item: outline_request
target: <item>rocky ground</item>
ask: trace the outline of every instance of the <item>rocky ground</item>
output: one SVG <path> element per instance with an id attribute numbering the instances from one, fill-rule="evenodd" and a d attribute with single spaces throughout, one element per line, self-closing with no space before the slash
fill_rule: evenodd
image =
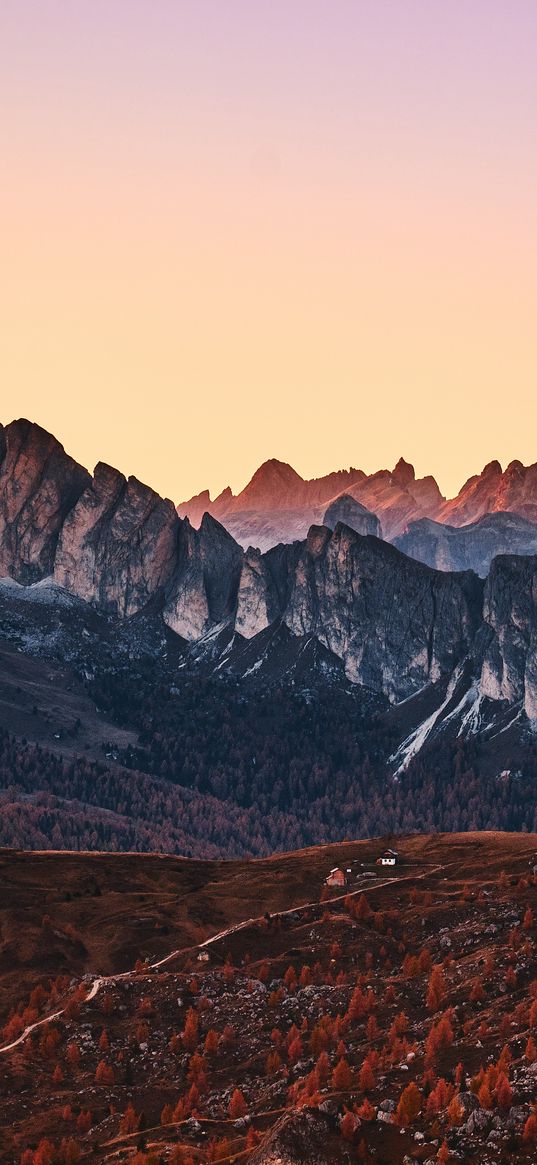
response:
<path id="1" fill-rule="evenodd" d="M 254 1165 L 297 1165 L 301 1162 L 374 1162 L 386 1165 L 449 1161 L 485 1165 L 535 1161 L 537 1153 L 537 997 L 535 835 L 476 834 L 399 839 L 400 863 L 387 871 L 375 863 L 384 841 L 348 843 L 255 862 L 201 862 L 123 855 L 0 855 L 1 906 L 0 997 L 5 1023 L 0 1045 L 0 1160 L 3 1165 L 69 1165 L 78 1161 L 154 1163 L 249 1161 Z M 351 872 L 344 890 L 326 890 L 323 879 L 335 865 Z"/>

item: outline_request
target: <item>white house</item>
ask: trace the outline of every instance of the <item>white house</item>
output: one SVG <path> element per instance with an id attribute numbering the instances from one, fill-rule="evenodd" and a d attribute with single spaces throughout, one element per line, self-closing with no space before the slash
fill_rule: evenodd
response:
<path id="1" fill-rule="evenodd" d="M 395 866 L 399 858 L 398 851 L 388 848 L 381 854 L 377 860 L 377 864 L 384 866 Z"/>

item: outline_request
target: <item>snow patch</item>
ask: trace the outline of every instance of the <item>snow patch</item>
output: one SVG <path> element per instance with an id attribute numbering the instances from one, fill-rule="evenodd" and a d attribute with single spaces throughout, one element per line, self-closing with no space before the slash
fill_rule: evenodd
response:
<path id="1" fill-rule="evenodd" d="M 390 762 L 398 765 L 393 774 L 395 779 L 406 771 L 410 763 L 419 753 L 430 736 L 434 728 L 451 701 L 452 697 L 461 674 L 461 666 L 458 667 L 450 680 L 445 698 L 441 705 L 414 730 L 402 743 L 396 751 L 390 758 Z"/>

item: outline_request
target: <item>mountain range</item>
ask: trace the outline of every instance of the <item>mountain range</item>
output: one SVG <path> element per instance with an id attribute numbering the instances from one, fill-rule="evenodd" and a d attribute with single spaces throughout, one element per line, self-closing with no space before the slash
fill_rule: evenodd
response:
<path id="1" fill-rule="evenodd" d="M 311 525 L 305 538 L 263 550 L 243 548 L 224 525 L 205 509 L 198 528 L 151 488 L 101 463 L 91 475 L 70 458 L 54 437 L 27 421 L 16 421 L 0 431 L 0 575 L 10 580 L 2 598 L 7 605 L 23 595 L 39 608 L 46 587 L 47 601 L 59 603 L 69 596 L 110 620 L 119 622 L 152 613 L 166 634 L 173 633 L 192 666 L 256 680 L 311 670 L 360 687 L 406 712 L 398 721 L 397 772 L 441 732 L 493 738 L 500 731 L 505 742 L 525 734 L 537 719 L 537 555 L 494 555 L 495 531 L 500 531 L 504 546 L 516 541 L 523 525 L 530 548 L 537 549 L 529 519 L 495 511 L 483 517 L 483 508 L 505 504 L 529 511 L 536 468 L 512 464 L 504 474 L 495 462 L 465 486 L 456 501 L 444 502 L 433 479 L 415 480 L 413 468 L 400 460 L 392 475 L 384 472 L 368 478 L 354 470 L 309 483 L 276 462 L 261 468 L 240 497 L 226 500 L 235 516 L 246 504 L 264 506 L 277 497 L 281 514 L 294 513 L 292 503 L 325 505 L 327 492 L 344 489 L 324 510 L 329 522 Z M 379 510 L 392 532 L 396 528 L 394 497 L 413 499 L 414 512 L 431 504 L 450 524 L 420 517 L 396 537 L 397 547 L 380 538 L 379 518 L 352 494 L 356 490 Z M 485 579 L 470 569 L 451 569 L 471 563 L 477 554 Z M 472 516 L 471 525 L 455 525 Z"/>
<path id="2" fill-rule="evenodd" d="M 470 478 L 452 500 L 443 497 L 433 476 L 416 479 L 413 466 L 401 458 L 392 471 L 381 470 L 369 475 L 356 469 L 335 472 L 318 479 L 303 480 L 290 465 L 274 460 L 266 461 L 256 472 L 245 488 L 236 497 L 228 487 L 212 502 L 207 490 L 178 505 L 178 513 L 198 527 L 204 513 L 209 513 L 220 521 L 246 550 L 251 544 L 264 551 L 277 543 L 304 538 L 310 525 L 323 521 L 328 506 L 343 495 L 353 499 L 377 518 L 382 535 L 389 541 L 414 533 L 414 524 L 424 519 L 456 528 L 472 525 L 488 514 L 510 513 L 512 517 L 510 530 L 498 523 L 496 553 L 519 550 L 528 536 L 534 540 L 536 531 L 524 523 L 537 523 L 537 463 L 525 468 L 520 461 L 512 461 L 504 472 L 498 460 L 488 464 L 481 473 Z M 420 527 L 419 537 L 424 544 L 427 532 Z M 496 521 L 492 519 L 488 529 L 494 531 Z M 515 515 L 524 521 L 517 525 Z M 519 544 L 505 543 L 510 538 Z"/>

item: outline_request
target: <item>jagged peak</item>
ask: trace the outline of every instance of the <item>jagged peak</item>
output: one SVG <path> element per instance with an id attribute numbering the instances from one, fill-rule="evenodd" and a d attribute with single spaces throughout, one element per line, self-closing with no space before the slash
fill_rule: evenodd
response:
<path id="1" fill-rule="evenodd" d="M 38 424 L 26 418 L 21 417 L 9 422 L 5 427 L 7 432 L 12 433 L 22 433 L 26 435 L 33 434 L 46 437 L 59 445 L 60 443 L 56 436 Z"/>
<path id="2" fill-rule="evenodd" d="M 210 493 L 209 489 L 205 489 L 194 495 L 182 504 L 183 506 L 187 506 L 195 502 L 203 503 L 205 500 L 209 505 L 211 501 Z"/>
<path id="3" fill-rule="evenodd" d="M 482 471 L 481 477 L 490 476 L 501 476 L 503 472 L 501 464 L 498 460 L 492 460 L 491 462 L 487 463 L 484 467 Z"/>
<path id="4" fill-rule="evenodd" d="M 143 493 L 161 500 L 169 500 L 163 498 L 161 494 L 146 483 L 142 481 L 134 475 L 129 475 L 127 479 L 128 485 L 133 491 Z"/>
<path id="5" fill-rule="evenodd" d="M 238 494 L 233 503 L 233 509 L 277 509 L 281 506 L 287 508 L 296 501 L 300 500 L 306 487 L 303 478 L 288 464 L 273 458 L 266 461 L 258 468 L 244 489 Z"/>
<path id="6" fill-rule="evenodd" d="M 253 475 L 248 484 L 242 492 L 248 490 L 251 486 L 260 482 L 281 482 L 283 481 L 288 483 L 297 482 L 303 483 L 304 480 L 290 464 L 275 458 L 270 458 L 261 464 Z"/>
<path id="7" fill-rule="evenodd" d="M 232 500 L 234 496 L 233 492 L 230 486 L 226 486 L 216 497 L 213 504 L 216 506 L 224 501 Z M 209 491 L 206 491 L 207 495 L 209 494 Z M 200 497 L 202 495 L 197 495 Z"/>
<path id="8" fill-rule="evenodd" d="M 54 452 L 65 455 L 73 465 L 77 464 L 65 451 L 64 446 L 54 434 L 38 424 L 25 418 L 18 418 L 8 423 L 3 429 L 5 443 L 8 450 L 14 441 L 22 446 L 29 445 L 42 453 Z"/>
<path id="9" fill-rule="evenodd" d="M 239 545 L 223 524 L 216 519 L 210 512 L 206 511 L 203 515 L 199 528 L 199 534 L 206 537 L 214 538 L 215 536 L 223 542 L 230 544 L 231 543 L 240 550 Z"/>
<path id="10" fill-rule="evenodd" d="M 399 484 L 407 486 L 411 482 L 415 481 L 415 470 L 413 465 L 405 460 L 403 457 L 400 457 L 392 472 L 392 476 Z"/>
<path id="11" fill-rule="evenodd" d="M 93 476 L 93 480 L 95 484 L 119 482 L 125 485 L 127 480 L 124 474 L 116 468 L 105 462 L 99 461 L 94 468 Z"/>
<path id="12" fill-rule="evenodd" d="M 332 537 L 333 533 L 331 529 L 324 525 L 312 525 L 308 531 L 306 542 L 306 548 L 309 554 L 315 557 L 321 554 Z"/>

